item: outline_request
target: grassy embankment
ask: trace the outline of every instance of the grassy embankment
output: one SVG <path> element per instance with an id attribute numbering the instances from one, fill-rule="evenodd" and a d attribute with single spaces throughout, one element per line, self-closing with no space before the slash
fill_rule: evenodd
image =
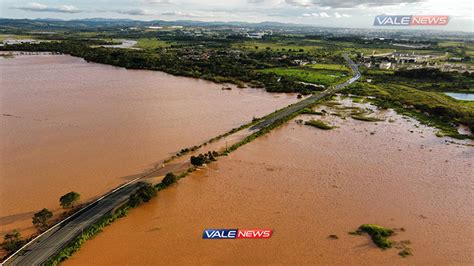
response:
<path id="1" fill-rule="evenodd" d="M 272 73 L 281 76 L 295 78 L 295 79 L 303 82 L 312 83 L 320 85 L 324 85 L 326 87 L 336 84 L 341 83 L 347 79 L 350 74 L 349 69 L 341 65 L 333 64 L 314 64 L 312 65 L 308 65 L 304 67 L 268 68 L 270 69 L 259 70 L 259 72 L 264 73 Z"/>
<path id="2" fill-rule="evenodd" d="M 440 90 L 438 86 L 446 86 L 444 89 L 449 91 L 452 90 L 443 80 L 439 81 L 433 81 L 429 86 L 427 80 L 423 80 L 394 77 L 389 74 L 384 77 L 385 82 L 375 80 L 372 84 L 360 82 L 353 84 L 347 92 L 358 95 L 365 96 L 373 96 L 377 98 L 368 100 L 378 106 L 384 108 L 392 108 L 399 113 L 405 115 L 415 118 L 422 123 L 439 129 L 438 136 L 447 136 L 460 139 L 469 138 L 473 139 L 473 136 L 459 134 L 457 128 L 460 125 L 465 125 L 474 131 L 474 102 L 456 100 L 443 94 Z M 472 81 L 471 77 L 465 76 L 463 81 L 457 81 L 469 86 Z M 437 91 L 428 90 L 432 87 L 437 87 Z M 462 75 L 459 79 L 463 79 Z M 416 84 L 416 89 L 413 84 Z"/>
<path id="3" fill-rule="evenodd" d="M 156 38 L 142 38 L 137 40 L 137 44 L 133 47 L 144 49 L 150 49 L 163 48 L 170 47 L 172 44 L 168 42 L 160 40 Z"/>

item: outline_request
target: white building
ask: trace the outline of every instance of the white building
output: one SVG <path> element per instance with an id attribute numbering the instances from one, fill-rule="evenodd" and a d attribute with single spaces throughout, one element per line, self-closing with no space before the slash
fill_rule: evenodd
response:
<path id="1" fill-rule="evenodd" d="M 392 63 L 390 62 L 381 62 L 379 66 L 380 69 L 390 69 L 392 65 Z"/>

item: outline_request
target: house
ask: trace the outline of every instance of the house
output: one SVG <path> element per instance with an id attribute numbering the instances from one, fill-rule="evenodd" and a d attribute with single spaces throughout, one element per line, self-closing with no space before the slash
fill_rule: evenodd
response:
<path id="1" fill-rule="evenodd" d="M 390 69 L 392 65 L 392 63 L 390 62 L 381 62 L 379 66 L 380 69 Z"/>

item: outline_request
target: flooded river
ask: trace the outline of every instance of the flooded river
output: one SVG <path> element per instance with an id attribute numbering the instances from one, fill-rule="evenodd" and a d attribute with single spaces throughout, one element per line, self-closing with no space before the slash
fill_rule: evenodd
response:
<path id="1" fill-rule="evenodd" d="M 116 222 L 95 238 L 84 245 L 65 265 L 142 265 L 159 264 L 194 265 L 198 264 L 275 265 L 283 264 L 300 265 L 340 265 L 357 264 L 391 265 L 408 264 L 431 265 L 472 265 L 474 261 L 472 250 L 474 238 L 473 169 L 474 149 L 470 146 L 451 143 L 449 139 L 436 137 L 434 130 L 389 111 L 377 111 L 374 115 L 386 121 L 371 123 L 331 115 L 323 116 L 323 120 L 336 126 L 333 130 L 326 131 L 291 122 L 258 139 L 203 169 L 188 176 L 177 184 L 163 191 L 151 202 L 131 211 L 127 217 Z M 391 239 L 398 242 L 404 241 L 413 250 L 413 256 L 403 258 L 398 255 L 401 249 L 394 248 L 383 251 L 377 248 L 366 235 L 356 236 L 347 234 L 365 223 L 375 223 L 386 227 L 399 229 Z M 274 229 L 271 239 L 202 240 L 202 231 L 207 228 Z M 321 117 L 305 115 L 297 118 L 306 120 Z M 335 112 L 326 107 L 320 107 L 330 113 Z M 329 235 L 336 235 L 339 239 L 332 239 Z"/>
<path id="2" fill-rule="evenodd" d="M 88 63 L 81 59 L 69 56 L 44 56 L 21 56 L 11 59 L 0 59 L 1 86 L 0 119 L 0 234 L 17 228 L 26 235 L 32 232 L 31 223 L 32 214 L 44 207 L 54 210 L 59 210 L 59 197 L 72 190 L 81 193 L 83 201 L 93 198 L 130 179 L 183 148 L 195 145 L 249 121 L 255 116 L 264 115 L 296 101 L 296 96 L 287 94 L 271 94 L 255 89 L 244 89 L 222 90 L 220 85 L 205 81 L 174 76 L 159 72 L 124 69 L 105 65 Z"/>

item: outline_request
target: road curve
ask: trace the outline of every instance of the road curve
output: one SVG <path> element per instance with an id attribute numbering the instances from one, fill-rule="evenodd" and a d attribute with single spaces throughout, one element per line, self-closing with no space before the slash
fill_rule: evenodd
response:
<path id="1" fill-rule="evenodd" d="M 62 248 L 73 240 L 77 236 L 81 234 L 82 230 L 92 224 L 127 200 L 132 193 L 139 187 L 138 183 L 130 183 L 114 191 L 70 217 L 68 221 L 53 229 L 44 234 L 36 240 L 27 244 L 18 254 L 8 259 L 1 265 L 41 265 L 48 261 L 48 259 L 57 254 Z M 327 89 L 321 93 L 305 99 L 272 115 L 263 121 L 250 128 L 250 130 L 259 130 L 271 124 L 277 120 L 286 117 L 311 105 L 315 102 L 336 92 L 351 84 L 360 78 L 360 73 L 355 63 L 349 58 L 347 54 L 343 54 L 344 58 L 352 69 L 353 77 L 347 81 L 343 83 Z"/>
<path id="2" fill-rule="evenodd" d="M 66 223 L 57 228 L 47 233 L 33 243 L 32 243 L 17 255 L 2 265 L 40 265 L 45 263 L 48 259 L 57 254 L 60 250 L 77 236 L 81 234 L 83 229 L 84 229 L 95 222 L 128 199 L 129 196 L 138 188 L 138 184 L 134 183 L 124 187 L 112 193 L 103 199 L 85 209 L 82 210 Z"/>
<path id="3" fill-rule="evenodd" d="M 272 115 L 263 121 L 251 127 L 250 130 L 259 130 L 271 124 L 280 119 L 282 119 L 315 103 L 315 102 L 343 89 L 357 80 L 361 77 L 361 75 L 356 64 L 351 60 L 347 54 L 342 55 L 353 72 L 353 76 L 348 80 L 343 83 L 339 84 L 324 91 L 318 94 L 309 97 L 299 102 L 281 110 Z"/>

